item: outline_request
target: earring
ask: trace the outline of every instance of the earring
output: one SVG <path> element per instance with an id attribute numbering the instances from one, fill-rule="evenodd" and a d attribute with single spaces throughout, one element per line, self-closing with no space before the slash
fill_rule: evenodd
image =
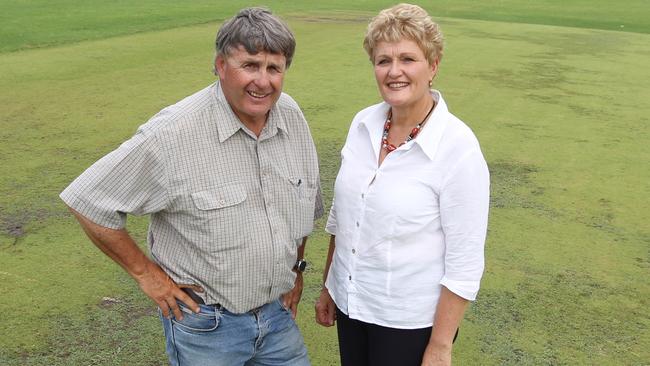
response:
<path id="1" fill-rule="evenodd" d="M 429 87 L 431 88 L 433 83 L 433 79 L 429 80 Z"/>

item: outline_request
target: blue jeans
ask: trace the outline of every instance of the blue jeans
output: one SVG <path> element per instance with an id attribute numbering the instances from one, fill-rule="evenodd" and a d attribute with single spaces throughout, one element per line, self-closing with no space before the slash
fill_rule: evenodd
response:
<path id="1" fill-rule="evenodd" d="M 168 319 L 161 316 L 166 338 L 166 348 L 171 366 L 301 366 L 310 365 L 303 339 L 296 324 L 288 310 L 283 307 L 279 299 L 243 314 L 234 314 L 224 309 L 213 306 L 200 305 L 200 313 L 194 314 L 183 304 L 179 302 L 184 318 L 180 321 L 172 317 Z"/>

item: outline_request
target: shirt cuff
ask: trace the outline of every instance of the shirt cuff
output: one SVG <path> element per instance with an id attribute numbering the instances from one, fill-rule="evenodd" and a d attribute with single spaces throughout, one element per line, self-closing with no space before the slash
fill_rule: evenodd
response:
<path id="1" fill-rule="evenodd" d="M 452 280 L 444 276 L 440 282 L 440 284 L 448 289 L 455 294 L 465 299 L 470 301 L 474 301 L 478 292 L 480 285 L 480 281 L 460 281 Z"/>
<path id="2" fill-rule="evenodd" d="M 126 225 L 126 215 L 118 212 L 107 212 L 94 205 L 90 204 L 76 195 L 68 189 L 65 189 L 59 196 L 67 206 L 71 208 L 92 222 L 100 226 L 117 230 L 123 229 Z"/>

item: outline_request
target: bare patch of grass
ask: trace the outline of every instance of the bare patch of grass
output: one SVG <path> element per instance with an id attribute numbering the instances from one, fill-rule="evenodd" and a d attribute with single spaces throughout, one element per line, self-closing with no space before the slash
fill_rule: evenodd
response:
<path id="1" fill-rule="evenodd" d="M 13 353 L 0 353 L 0 360 L 4 360 L 3 365 L 11 366 L 16 365 L 119 365 L 163 365 L 168 363 L 164 350 L 164 338 L 155 307 L 145 299 L 140 298 L 139 293 L 132 297 L 122 298 L 116 301 L 102 301 L 95 306 L 88 307 L 80 313 L 68 314 L 46 314 L 43 320 L 48 323 L 53 319 L 55 323 L 53 331 L 48 333 L 43 346 L 38 351 Z"/>

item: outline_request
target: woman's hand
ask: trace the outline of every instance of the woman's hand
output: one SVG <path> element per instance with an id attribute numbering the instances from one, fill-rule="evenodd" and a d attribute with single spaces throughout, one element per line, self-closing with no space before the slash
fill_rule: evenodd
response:
<path id="1" fill-rule="evenodd" d="M 422 362 L 421 366 L 450 366 L 452 357 L 451 358 L 452 345 L 436 345 L 429 343 L 424 353 Z"/>
<path id="2" fill-rule="evenodd" d="M 336 318 L 335 304 L 328 291 L 324 286 L 321 291 L 320 295 L 315 305 L 315 312 L 316 322 L 321 325 L 326 327 L 333 326 Z"/>

